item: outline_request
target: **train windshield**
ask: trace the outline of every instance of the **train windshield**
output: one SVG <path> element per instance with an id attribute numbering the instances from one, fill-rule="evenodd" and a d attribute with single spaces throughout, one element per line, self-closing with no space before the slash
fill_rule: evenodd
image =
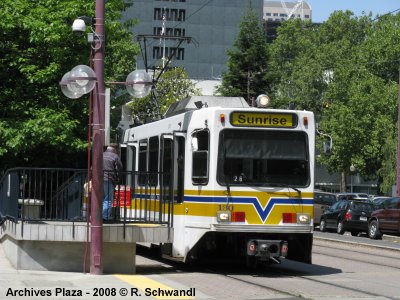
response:
<path id="1" fill-rule="evenodd" d="M 222 185 L 274 186 L 286 186 L 305 187 L 309 185 L 310 181 L 310 173 L 308 143 L 306 132 L 294 131 L 271 131 L 251 130 L 229 129 L 221 132 L 219 143 L 218 157 L 217 180 Z"/>

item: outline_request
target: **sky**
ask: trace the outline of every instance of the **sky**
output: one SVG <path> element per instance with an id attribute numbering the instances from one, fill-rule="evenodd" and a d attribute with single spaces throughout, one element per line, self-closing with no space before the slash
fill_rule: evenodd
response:
<path id="1" fill-rule="evenodd" d="M 400 9 L 400 0 L 306 0 L 311 5 L 312 11 L 312 21 L 317 23 L 326 21 L 329 18 L 330 14 L 337 10 L 349 10 L 353 12 L 356 16 L 361 16 L 364 10 L 368 16 L 371 11 L 374 17 L 378 14 L 380 15 Z M 400 10 L 396 12 L 397 14 Z"/>

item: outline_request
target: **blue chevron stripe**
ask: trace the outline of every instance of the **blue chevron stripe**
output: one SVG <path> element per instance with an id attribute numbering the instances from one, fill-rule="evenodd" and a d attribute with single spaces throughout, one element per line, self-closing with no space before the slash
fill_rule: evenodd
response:
<path id="1" fill-rule="evenodd" d="M 229 203 L 238 204 L 252 204 L 255 208 L 262 221 L 263 221 L 264 223 L 275 204 L 286 205 L 312 205 L 313 201 L 312 199 L 278 198 L 271 198 L 265 208 L 261 206 L 257 198 L 253 197 L 230 197 Z M 185 196 L 183 201 L 189 202 L 212 203 L 216 203 L 227 204 L 227 197 L 211 197 L 213 196 L 206 197 L 200 196 L 202 197 L 194 196 Z"/>

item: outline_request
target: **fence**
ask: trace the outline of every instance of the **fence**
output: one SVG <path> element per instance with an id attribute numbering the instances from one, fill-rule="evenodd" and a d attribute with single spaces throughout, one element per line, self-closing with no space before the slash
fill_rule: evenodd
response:
<path id="1" fill-rule="evenodd" d="M 0 216 L 2 220 L 8 219 L 26 221 L 85 221 L 90 210 L 90 204 L 88 200 L 90 194 L 91 184 L 87 177 L 87 170 L 42 168 L 15 168 L 7 171 L 0 181 Z M 112 177 L 116 180 L 115 189 L 112 193 L 112 212 L 110 221 L 115 223 L 140 222 L 165 224 L 172 226 L 172 215 L 170 202 L 172 198 L 170 186 L 164 186 L 166 174 L 154 173 L 123 172 L 118 174 L 104 174 L 105 179 Z"/>

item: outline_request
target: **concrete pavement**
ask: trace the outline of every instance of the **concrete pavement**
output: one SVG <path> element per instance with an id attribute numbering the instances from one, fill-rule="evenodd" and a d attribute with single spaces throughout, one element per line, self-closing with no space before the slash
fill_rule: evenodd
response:
<path id="1" fill-rule="evenodd" d="M 82 300 L 105 299 L 156 299 L 165 298 L 165 296 L 172 293 L 171 299 L 213 299 L 191 287 L 183 285 L 165 278 L 161 275 L 147 275 L 145 276 L 137 274 L 133 275 L 118 274 L 108 275 L 94 275 L 81 273 L 67 272 L 16 270 L 7 259 L 5 255 L 1 243 L 0 246 L 0 299 L 39 299 L 43 300 L 52 299 L 78 299 Z M 138 265 L 144 265 L 149 264 L 145 258 L 138 257 L 137 260 Z"/>
<path id="2" fill-rule="evenodd" d="M 61 272 L 16 270 L 8 260 L 0 243 L 0 299 L 35 299 L 46 300 L 55 299 L 59 300 L 80 299 L 86 300 L 103 299 L 177 299 L 215 299 L 206 292 L 213 294 L 212 289 L 216 283 L 210 282 L 203 284 L 210 287 L 200 290 L 193 287 L 199 285 L 196 277 L 185 280 L 186 285 L 167 278 L 166 274 L 171 274 L 170 266 L 159 262 L 153 266 L 154 262 L 141 256 L 137 256 L 137 274 L 133 275 L 117 274 L 93 275 L 76 272 Z M 335 240 L 341 242 L 362 244 L 375 247 L 385 247 L 400 251 L 400 238 L 387 236 L 382 241 L 373 241 L 366 237 L 354 237 L 346 235 L 341 236 L 335 233 L 330 234 L 315 232 L 315 238 Z M 276 299 L 275 295 L 265 295 L 265 299 Z M 194 286 L 189 286 L 191 281 Z M 169 292 L 172 296 L 168 297 Z"/>

